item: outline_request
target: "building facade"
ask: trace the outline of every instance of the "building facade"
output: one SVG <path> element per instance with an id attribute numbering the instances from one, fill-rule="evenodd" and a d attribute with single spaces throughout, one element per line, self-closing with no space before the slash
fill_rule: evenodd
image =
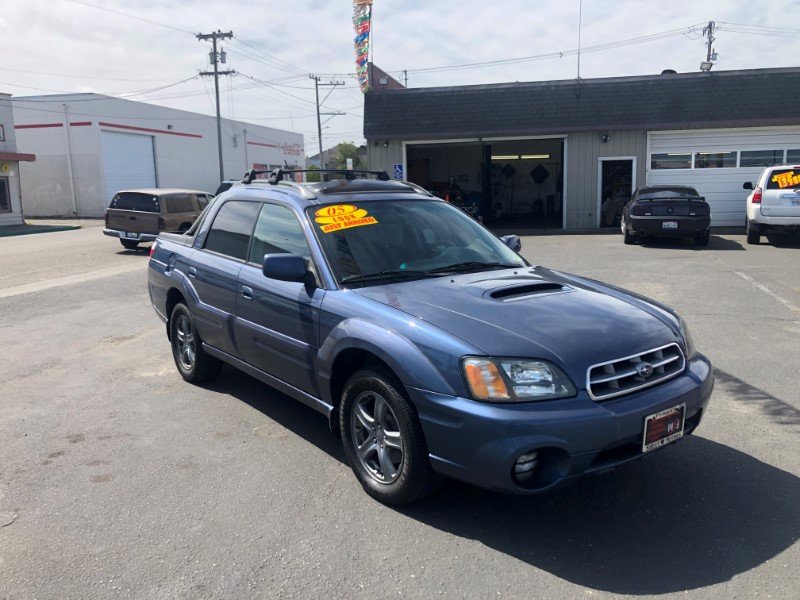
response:
<path id="1" fill-rule="evenodd" d="M 618 226 L 621 209 L 638 186 L 657 184 L 693 185 L 710 202 L 713 226 L 744 226 L 746 197 L 741 184 L 755 179 L 765 166 L 800 161 L 800 69 L 788 68 L 677 74 L 673 72 L 650 76 L 415 89 L 383 89 L 379 86 L 365 96 L 365 136 L 368 142 L 370 169 L 383 169 L 396 178 L 406 178 L 439 194 L 477 205 L 486 221 L 526 227 L 580 230 Z"/>
<path id="2" fill-rule="evenodd" d="M 21 202 L 21 188 L 19 172 L 19 164 L 36 160 L 34 155 L 17 152 L 11 99 L 11 95 L 0 93 L 0 227 L 11 225 L 21 225 L 24 221 Z"/>
<path id="3" fill-rule="evenodd" d="M 62 95 L 12 98 L 18 148 L 37 154 L 38 160 L 20 168 L 24 191 L 22 201 L 27 216 L 67 216 L 98 217 L 103 215 L 114 193 L 121 189 L 163 187 L 196 189 L 214 192 L 220 183 L 216 127 L 216 119 L 210 116 L 96 94 Z M 223 118 L 222 133 L 225 178 L 239 178 L 249 169 L 270 169 L 287 166 L 303 169 L 305 153 L 303 135 Z"/>

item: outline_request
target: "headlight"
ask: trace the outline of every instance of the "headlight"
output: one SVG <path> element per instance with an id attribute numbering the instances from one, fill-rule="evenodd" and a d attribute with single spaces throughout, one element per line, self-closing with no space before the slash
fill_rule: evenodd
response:
<path id="1" fill-rule="evenodd" d="M 692 358 L 696 353 L 696 348 L 692 337 L 689 331 L 688 327 L 683 318 L 679 317 L 680 329 L 685 343 L 686 359 L 688 360 Z"/>
<path id="2" fill-rule="evenodd" d="M 524 402 L 568 397 L 576 394 L 575 387 L 566 375 L 555 365 L 546 361 L 529 359 L 500 359 L 480 357 L 467 357 L 461 361 L 466 380 L 473 399 L 490 402 Z"/>

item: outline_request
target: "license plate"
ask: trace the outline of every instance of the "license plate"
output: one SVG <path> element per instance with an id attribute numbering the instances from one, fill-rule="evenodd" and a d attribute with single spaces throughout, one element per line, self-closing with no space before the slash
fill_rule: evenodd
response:
<path id="1" fill-rule="evenodd" d="M 678 222 L 676 221 L 663 221 L 662 224 L 662 228 L 665 229 L 677 229 L 678 227 Z"/>
<path id="2" fill-rule="evenodd" d="M 122 237 L 129 239 L 139 239 L 140 235 L 139 233 L 129 232 L 122 232 L 121 238 Z"/>
<path id="3" fill-rule="evenodd" d="M 659 412 L 646 417 L 644 427 L 643 444 L 642 448 L 643 452 L 648 452 L 661 447 L 683 436 L 684 432 L 685 408 L 685 403 Z"/>
<path id="4" fill-rule="evenodd" d="M 800 199 L 794 200 L 796 199 L 792 199 L 791 201 L 791 205 L 794 206 L 800 206 Z"/>

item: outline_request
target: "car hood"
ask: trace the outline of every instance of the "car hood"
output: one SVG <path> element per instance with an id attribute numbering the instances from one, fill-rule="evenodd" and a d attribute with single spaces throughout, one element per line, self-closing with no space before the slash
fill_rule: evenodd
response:
<path id="1" fill-rule="evenodd" d="M 511 269 L 416 280 L 355 289 L 358 294 L 407 313 L 457 336 L 487 355 L 505 357 L 534 357 L 554 361 L 568 373 L 579 388 L 584 387 L 587 368 L 594 364 L 646 351 L 673 342 L 681 343 L 678 323 L 666 308 L 646 299 L 600 283 L 538 267 Z"/>

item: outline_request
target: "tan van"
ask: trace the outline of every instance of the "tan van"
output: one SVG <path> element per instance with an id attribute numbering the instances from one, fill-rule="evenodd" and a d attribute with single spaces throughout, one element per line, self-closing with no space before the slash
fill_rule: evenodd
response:
<path id="1" fill-rule="evenodd" d="M 123 246 L 128 249 L 135 249 L 140 243 L 154 241 L 160 232 L 177 232 L 182 233 L 188 230 L 213 197 L 210 193 L 195 190 L 173 189 L 139 189 L 120 191 L 115 195 L 106 211 L 104 234 L 113 237 L 119 238 Z"/>

